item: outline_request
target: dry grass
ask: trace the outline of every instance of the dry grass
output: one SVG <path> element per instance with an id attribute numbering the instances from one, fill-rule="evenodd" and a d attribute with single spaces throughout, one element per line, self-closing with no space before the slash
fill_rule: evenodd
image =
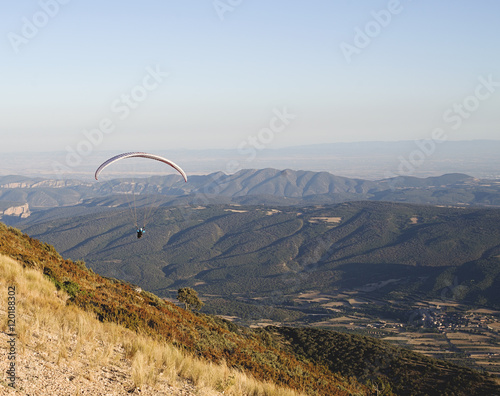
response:
<path id="1" fill-rule="evenodd" d="M 173 346 L 153 341 L 145 337 L 137 337 L 133 339 L 128 339 L 124 346 L 127 357 L 133 360 L 132 375 L 135 383 L 139 385 L 146 383 L 153 384 L 161 377 L 173 382 L 179 377 L 190 380 L 203 392 L 215 391 L 233 395 L 290 395 L 295 394 L 288 390 L 278 389 L 274 384 L 259 382 L 243 373 L 232 369 L 223 364 L 218 365 L 204 362 L 190 356 L 185 355 Z"/>
<path id="2" fill-rule="evenodd" d="M 14 285 L 16 289 L 16 327 L 18 346 L 21 353 L 24 348 L 30 348 L 45 356 L 48 361 L 59 364 L 84 360 L 89 368 L 109 366 L 124 360 L 130 371 L 130 376 L 135 386 L 149 385 L 153 386 L 163 383 L 176 384 L 189 381 L 196 387 L 199 394 L 206 395 L 221 393 L 228 395 L 298 395 L 294 391 L 282 389 L 273 384 L 259 381 L 224 364 L 218 365 L 205 362 L 186 354 L 173 346 L 135 333 L 113 323 L 102 323 L 90 314 L 74 306 L 65 304 L 68 297 L 63 291 L 57 291 L 54 285 L 39 271 L 23 267 L 17 262 L 5 256 L 0 255 L 0 301 L 7 302 L 7 287 Z M 3 332 L 7 329 L 6 311 L 0 311 L 0 327 Z"/>

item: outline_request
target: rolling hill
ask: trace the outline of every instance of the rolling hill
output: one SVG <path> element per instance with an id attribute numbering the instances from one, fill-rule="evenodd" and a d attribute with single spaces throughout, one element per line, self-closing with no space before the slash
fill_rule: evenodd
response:
<path id="1" fill-rule="evenodd" d="M 234 302 L 234 296 L 241 302 L 274 307 L 291 303 L 302 293 L 314 290 L 324 294 L 335 294 L 342 290 L 365 290 L 371 297 L 390 300 L 397 296 L 399 300 L 416 295 L 420 298 L 436 298 L 454 282 L 460 285 L 461 294 L 454 296 L 459 302 L 500 308 L 500 297 L 497 292 L 500 286 L 500 211 L 495 209 L 465 209 L 364 201 L 311 207 L 247 206 L 226 205 L 170 207 L 158 208 L 144 238 L 140 240 L 136 238 L 128 209 L 113 208 L 96 214 L 51 220 L 23 227 L 24 231 L 53 245 L 66 257 L 77 260 L 84 259 L 96 272 L 133 282 L 164 297 L 171 297 L 177 288 L 187 286 L 193 287 L 208 300 L 220 298 Z M 372 284 L 384 285 L 369 291 Z M 234 307 L 234 311 L 241 311 L 241 307 Z"/>

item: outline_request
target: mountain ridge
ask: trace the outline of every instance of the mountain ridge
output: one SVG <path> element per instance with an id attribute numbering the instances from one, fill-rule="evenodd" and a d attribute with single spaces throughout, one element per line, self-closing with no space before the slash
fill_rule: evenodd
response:
<path id="1" fill-rule="evenodd" d="M 154 195 L 159 204 L 172 206 L 187 204 L 232 203 L 248 204 L 254 202 L 288 205 L 339 203 L 354 200 L 386 201 L 446 205 L 477 206 L 500 206 L 500 182 L 493 180 L 479 180 L 465 174 L 447 174 L 437 177 L 420 178 L 403 176 L 375 181 L 342 177 L 326 172 L 296 171 L 288 169 L 282 170 L 267 168 L 258 170 L 252 169 L 242 170 L 230 175 L 218 172 L 207 175 L 192 175 L 185 184 L 179 175 L 155 176 L 148 178 L 136 178 L 126 177 L 100 182 L 73 180 L 66 181 L 28 178 L 9 176 L 0 178 L 0 201 L 7 201 L 22 204 L 28 203 L 32 211 L 84 203 L 91 206 L 91 201 L 113 196 L 117 199 L 116 205 L 123 204 L 124 199 L 137 193 L 139 198 Z"/>

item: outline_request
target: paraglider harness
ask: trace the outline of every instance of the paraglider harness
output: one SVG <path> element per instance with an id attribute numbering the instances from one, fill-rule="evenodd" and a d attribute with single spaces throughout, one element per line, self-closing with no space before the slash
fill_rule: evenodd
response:
<path id="1" fill-rule="evenodd" d="M 143 228 L 138 228 L 136 232 L 137 232 L 137 238 L 141 238 L 144 233 L 145 233 L 145 229 Z"/>

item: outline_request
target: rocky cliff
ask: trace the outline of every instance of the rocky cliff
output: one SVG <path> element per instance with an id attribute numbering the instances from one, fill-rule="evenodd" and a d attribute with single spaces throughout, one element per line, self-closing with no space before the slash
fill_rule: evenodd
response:
<path id="1" fill-rule="evenodd" d="M 4 217 L 5 216 L 13 216 L 22 218 L 26 218 L 30 216 L 31 214 L 29 207 L 30 206 L 26 203 L 27 204 L 17 206 L 13 206 L 6 208 L 8 209 L 2 210 L 0 208 L 0 219 Z"/>

